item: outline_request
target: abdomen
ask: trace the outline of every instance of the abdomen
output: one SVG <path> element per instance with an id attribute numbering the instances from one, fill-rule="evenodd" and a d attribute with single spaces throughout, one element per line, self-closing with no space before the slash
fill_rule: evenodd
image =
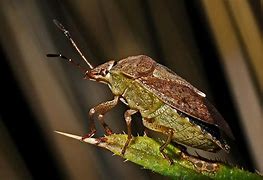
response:
<path id="1" fill-rule="evenodd" d="M 205 132 L 201 127 L 193 123 L 186 117 L 181 117 L 176 110 L 171 107 L 163 102 L 155 95 L 139 85 L 135 80 L 125 91 L 123 94 L 123 96 L 126 100 L 130 108 L 133 109 L 139 110 L 143 118 L 143 122 L 144 126 L 152 130 L 166 134 L 167 134 L 169 129 L 173 131 L 173 136 L 172 141 L 173 141 L 196 148 L 208 151 L 216 151 L 220 148 L 219 146 L 209 133 Z"/>
<path id="2" fill-rule="evenodd" d="M 153 113 L 148 115 L 147 117 L 143 117 L 143 124 L 148 128 L 158 132 L 162 132 L 166 133 L 166 130 L 171 129 L 173 130 L 173 136 L 172 141 L 173 141 L 196 148 L 201 149 L 207 151 L 214 151 L 212 152 L 219 150 L 220 148 L 215 139 L 213 139 L 211 135 L 203 130 L 201 127 L 195 124 L 188 119 L 190 118 L 185 117 L 181 117 L 176 110 L 165 104 L 162 106 Z"/>

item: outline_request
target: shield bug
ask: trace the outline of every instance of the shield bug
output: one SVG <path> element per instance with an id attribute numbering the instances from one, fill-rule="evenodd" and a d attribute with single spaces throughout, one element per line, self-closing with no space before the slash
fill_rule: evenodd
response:
<path id="1" fill-rule="evenodd" d="M 128 131 L 128 137 L 122 151 L 123 155 L 132 138 L 131 131 L 131 127 L 132 115 L 138 112 L 142 115 L 143 125 L 149 129 L 159 132 L 167 136 L 167 140 L 160 148 L 160 152 L 168 159 L 167 155 L 163 152 L 165 148 L 171 141 L 180 144 L 212 152 L 216 152 L 221 149 L 229 152 L 230 148 L 223 135 L 227 135 L 233 138 L 232 133 L 227 123 L 216 109 L 208 101 L 205 94 L 193 86 L 185 80 L 169 69 L 159 64 L 148 56 L 143 55 L 133 56 L 117 61 L 109 61 L 94 68 L 83 55 L 63 25 L 56 20 L 53 21 L 57 26 L 65 35 L 90 68 L 85 68 L 74 61 L 60 54 L 47 54 L 48 57 L 59 57 L 68 61 L 79 68 L 85 74 L 84 78 L 107 84 L 114 95 L 114 99 L 110 101 L 104 102 L 96 106 L 89 111 L 91 119 L 91 124 L 89 133 L 82 138 L 92 137 L 96 131 L 94 120 L 94 115 L 98 114 L 98 119 L 104 128 L 107 135 L 112 134 L 111 130 L 104 120 L 104 115 L 110 110 L 117 105 L 120 100 L 128 106 L 129 108 L 124 115 Z"/>

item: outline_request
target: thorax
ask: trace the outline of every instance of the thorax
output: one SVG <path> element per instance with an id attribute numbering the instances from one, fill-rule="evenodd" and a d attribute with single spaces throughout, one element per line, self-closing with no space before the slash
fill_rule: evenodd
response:
<path id="1" fill-rule="evenodd" d="M 109 86 L 113 94 L 121 96 L 127 101 L 128 105 L 131 109 L 135 109 L 140 111 L 141 115 L 144 117 L 158 109 L 160 106 L 164 104 L 157 96 L 145 88 L 143 86 L 138 80 L 130 78 L 120 73 L 114 71 L 110 73 L 109 80 Z"/>

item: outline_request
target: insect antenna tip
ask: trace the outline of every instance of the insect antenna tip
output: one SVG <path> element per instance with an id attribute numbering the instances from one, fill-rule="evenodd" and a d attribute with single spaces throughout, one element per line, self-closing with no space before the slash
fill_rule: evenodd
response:
<path id="1" fill-rule="evenodd" d="M 56 19 L 53 19 L 53 22 L 60 30 L 65 31 L 66 31 L 66 30 L 62 24 Z"/>
<path id="2" fill-rule="evenodd" d="M 57 54 L 46 54 L 47 57 L 59 57 L 61 55 Z"/>

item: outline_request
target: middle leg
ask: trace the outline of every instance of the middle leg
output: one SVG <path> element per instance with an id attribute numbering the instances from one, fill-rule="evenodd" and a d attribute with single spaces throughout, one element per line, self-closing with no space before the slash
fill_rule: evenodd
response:
<path id="1" fill-rule="evenodd" d="M 126 111 L 124 115 L 125 116 L 125 120 L 127 125 L 127 132 L 128 136 L 127 141 L 126 141 L 121 153 L 123 154 L 121 155 L 124 155 L 127 147 L 129 144 L 132 138 L 131 129 L 131 123 L 132 119 L 131 116 L 139 111 L 130 109 Z"/>

